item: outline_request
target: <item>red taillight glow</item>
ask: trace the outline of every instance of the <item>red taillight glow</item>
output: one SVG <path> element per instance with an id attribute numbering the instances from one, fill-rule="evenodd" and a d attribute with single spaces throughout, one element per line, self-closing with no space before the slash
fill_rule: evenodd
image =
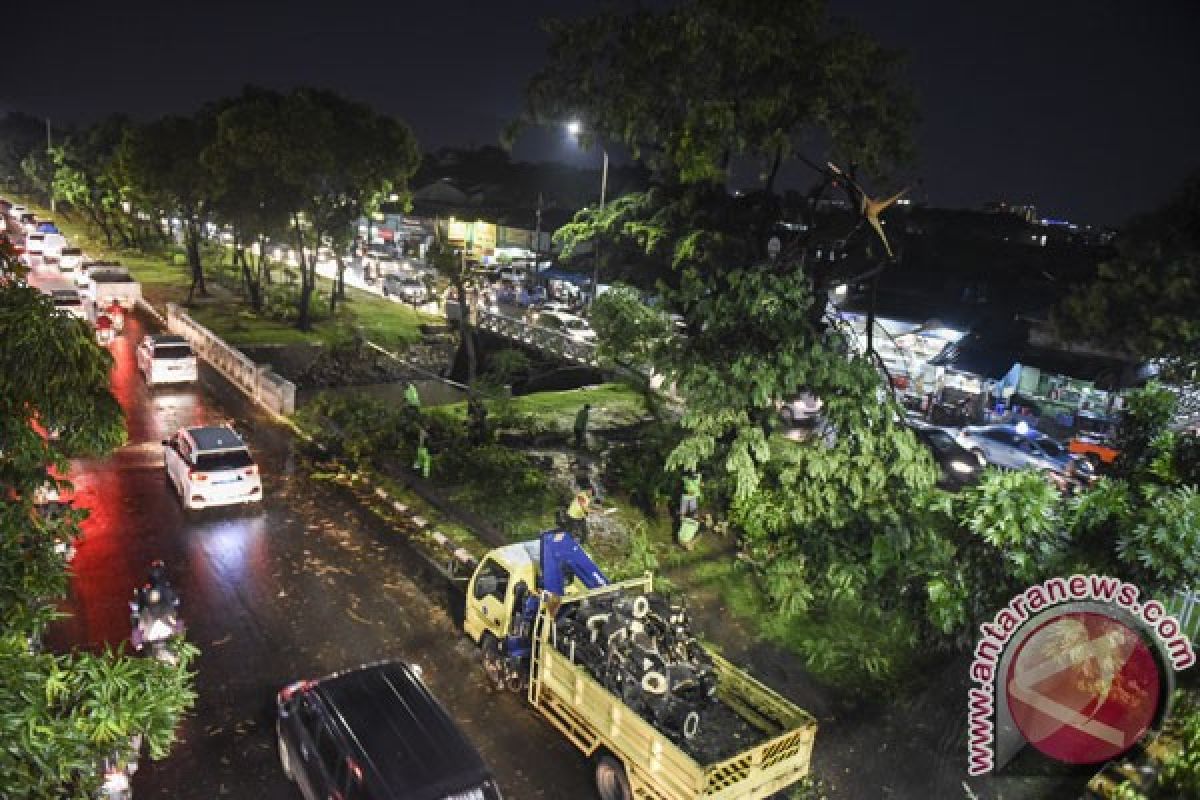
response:
<path id="1" fill-rule="evenodd" d="M 290 701 L 296 694 L 307 690 L 316 684 L 314 681 L 302 680 L 291 684 L 283 688 L 278 694 L 278 700 L 281 704 Z"/>
<path id="2" fill-rule="evenodd" d="M 244 474 L 250 476 L 258 474 L 258 469 L 256 465 L 252 465 L 244 470 Z"/>
<path id="3" fill-rule="evenodd" d="M 189 470 L 189 478 L 195 481 L 200 482 L 207 481 L 208 477 L 205 473 L 194 470 Z"/>

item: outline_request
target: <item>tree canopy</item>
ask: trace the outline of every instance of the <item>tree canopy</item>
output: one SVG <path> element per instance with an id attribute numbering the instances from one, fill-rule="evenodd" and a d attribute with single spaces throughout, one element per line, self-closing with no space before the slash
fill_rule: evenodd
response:
<path id="1" fill-rule="evenodd" d="M 1150 360 L 1163 360 L 1168 377 L 1195 383 L 1200 365 L 1200 286 L 1200 170 L 1191 174 L 1175 194 L 1162 207 L 1132 220 L 1118 241 L 1118 256 L 1100 266 L 1096 278 L 1075 291 L 1057 311 L 1057 324 L 1069 338 L 1085 339 Z"/>
<path id="2" fill-rule="evenodd" d="M 55 604 L 67 593 L 68 569 L 58 544 L 78 539 L 82 510 L 48 518 L 34 508 L 34 490 L 68 473 L 70 457 L 104 455 L 125 440 L 123 414 L 108 387 L 111 356 L 97 345 L 87 324 L 56 308 L 47 296 L 22 284 L 22 270 L 6 241 L 0 241 L 0 388 L 0 741 L 0 769 L 7 793 L 25 798 L 91 798 L 100 781 L 99 760 L 117 751 L 127 755 L 132 736 L 144 736 L 155 759 L 165 756 L 174 737 L 176 721 L 195 699 L 187 666 L 195 650 L 185 645 L 179 667 L 168 667 L 153 660 L 130 658 L 117 652 L 48 654 L 38 652 L 42 632 L 56 615 Z"/>

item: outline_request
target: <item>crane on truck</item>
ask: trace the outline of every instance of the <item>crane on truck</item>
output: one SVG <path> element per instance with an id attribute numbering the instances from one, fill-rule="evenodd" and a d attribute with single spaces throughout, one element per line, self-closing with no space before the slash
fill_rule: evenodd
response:
<path id="1" fill-rule="evenodd" d="M 785 789 L 808 774 L 816 719 L 701 644 L 691 635 L 686 610 L 654 592 L 652 575 L 613 583 L 569 533 L 552 529 L 531 540 L 494 549 L 481 560 L 467 586 L 463 630 L 480 648 L 485 672 L 495 687 L 525 693 L 529 704 L 593 762 L 597 789 L 603 800 L 761 800 Z"/>

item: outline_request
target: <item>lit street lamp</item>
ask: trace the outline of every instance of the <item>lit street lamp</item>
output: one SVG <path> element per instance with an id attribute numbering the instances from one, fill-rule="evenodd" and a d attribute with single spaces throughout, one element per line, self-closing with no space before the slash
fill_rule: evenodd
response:
<path id="1" fill-rule="evenodd" d="M 600 142 L 600 147 L 603 157 L 602 175 L 599 208 L 601 215 L 605 206 L 609 158 L 606 147 Z M 593 243 L 593 258 L 594 264 L 592 290 L 589 305 L 595 301 L 599 290 L 599 240 Z M 567 133 L 578 139 L 583 132 L 582 124 L 577 120 L 572 120 L 566 124 Z"/>

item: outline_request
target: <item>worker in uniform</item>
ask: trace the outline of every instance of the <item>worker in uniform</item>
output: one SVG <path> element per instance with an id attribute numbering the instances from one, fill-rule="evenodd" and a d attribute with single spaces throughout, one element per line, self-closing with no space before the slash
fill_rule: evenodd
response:
<path id="1" fill-rule="evenodd" d="M 590 488 L 580 485 L 567 509 L 566 519 L 569 531 L 581 545 L 586 543 L 588 536 L 587 518 L 592 504 L 592 493 Z"/>
<path id="2" fill-rule="evenodd" d="M 574 424 L 574 433 L 575 447 L 583 450 L 586 446 L 586 438 L 591 406 L 585 403 L 576 416 Z"/>
<path id="3" fill-rule="evenodd" d="M 680 524 L 678 536 L 681 545 L 688 549 L 692 547 L 694 540 L 699 531 L 698 510 L 701 494 L 701 477 L 698 472 L 692 471 L 683 476 L 683 489 L 679 507 Z"/>
<path id="4" fill-rule="evenodd" d="M 430 476 L 432 461 L 431 455 L 427 443 L 427 434 L 424 428 L 418 428 L 418 441 L 413 466 L 413 470 L 418 472 L 427 480 Z"/>

